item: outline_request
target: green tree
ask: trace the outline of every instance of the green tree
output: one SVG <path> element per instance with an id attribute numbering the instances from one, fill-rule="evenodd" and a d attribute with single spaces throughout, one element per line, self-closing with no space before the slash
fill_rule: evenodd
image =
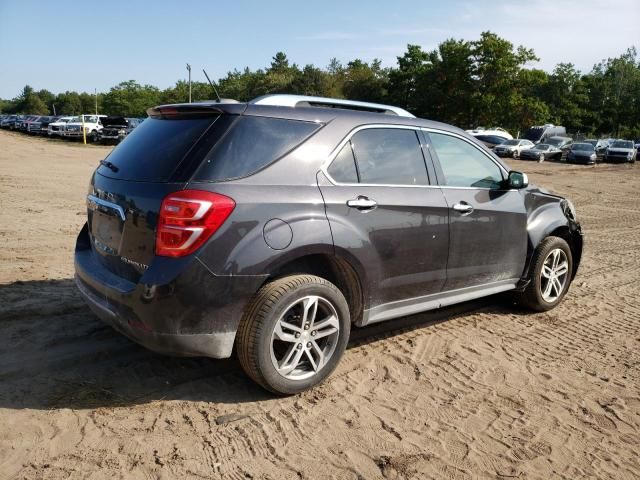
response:
<path id="1" fill-rule="evenodd" d="M 573 64 L 569 63 L 560 63 L 555 68 L 553 72 L 549 77 L 543 97 L 551 110 L 550 122 L 567 127 L 571 131 L 584 131 L 584 126 L 583 122 L 584 112 L 583 108 L 587 101 L 586 89 L 580 72 L 576 70 Z"/>
<path id="2" fill-rule="evenodd" d="M 328 96 L 330 88 L 329 74 L 318 68 L 312 65 L 306 65 L 303 69 L 294 79 L 291 84 L 291 91 L 298 94 L 317 96 Z"/>
<path id="3" fill-rule="evenodd" d="M 388 70 L 381 67 L 381 60 L 375 59 L 369 64 L 359 59 L 356 59 L 348 63 L 344 73 L 344 80 L 343 91 L 345 98 L 356 100 L 375 102 L 382 102 L 386 101 L 388 81 Z"/>
<path id="4" fill-rule="evenodd" d="M 389 99 L 395 104 L 415 113 L 421 112 L 425 110 L 425 99 L 420 84 L 424 82 L 428 72 L 432 66 L 428 53 L 423 51 L 419 45 L 413 45 L 409 44 L 405 53 L 401 57 L 397 57 L 398 67 L 389 71 Z"/>
<path id="5" fill-rule="evenodd" d="M 513 118 L 509 118 L 509 113 L 518 102 L 519 93 L 517 83 L 518 75 L 527 62 L 539 60 L 532 50 L 519 46 L 515 50 L 513 44 L 491 32 L 483 32 L 479 40 L 471 42 L 472 46 L 472 57 L 474 65 L 472 78 L 476 87 L 472 93 L 471 97 L 473 117 L 479 125 L 487 126 L 500 125 L 512 129 L 517 127 Z"/>
<path id="6" fill-rule="evenodd" d="M 326 69 L 327 77 L 327 82 L 326 91 L 324 92 L 324 96 L 335 98 L 344 98 L 345 69 L 339 60 L 334 57 L 330 61 Z"/>
<path id="7" fill-rule="evenodd" d="M 440 44 L 436 50 L 429 53 L 429 67 L 419 84 L 422 98 L 422 106 L 420 112 L 435 119 L 453 124 L 462 127 L 474 127 L 478 121 L 474 116 L 473 105 L 473 100 L 477 95 L 478 86 L 474 79 L 473 46 L 469 41 L 449 39 Z"/>
<path id="8" fill-rule="evenodd" d="M 27 97 L 24 102 L 21 109 L 23 113 L 30 113 L 36 115 L 45 115 L 49 113 L 49 110 L 46 104 L 36 95 L 32 94 Z"/>
<path id="9" fill-rule="evenodd" d="M 491 32 L 483 32 L 478 40 L 446 39 L 430 52 L 419 45 L 409 45 L 394 67 L 384 68 L 378 59 L 369 63 L 357 58 L 344 65 L 334 57 L 324 69 L 308 64 L 301 69 L 290 61 L 284 52 L 276 52 L 267 68 L 253 70 L 247 67 L 228 72 L 217 84 L 220 96 L 245 101 L 268 93 L 293 93 L 397 104 L 419 116 L 453 124 L 463 128 L 501 126 L 516 134 L 533 125 L 551 122 L 566 126 L 570 132 L 640 138 L 640 62 L 635 48 L 630 48 L 618 57 L 604 60 L 584 75 L 570 63 L 559 63 L 551 73 L 528 66 L 537 59 L 533 50 L 513 44 Z M 99 96 L 99 113 L 143 117 L 147 108 L 160 103 L 188 102 L 188 83 L 183 80 L 162 91 L 151 85 L 141 85 L 132 80 L 119 84 Z M 68 91 L 54 95 L 47 90 L 36 91 L 27 84 L 15 98 L 0 102 L 0 109 L 7 113 L 47 113 L 55 103 L 57 114 L 93 113 L 95 98 L 92 94 Z M 207 82 L 192 82 L 193 101 L 215 99 L 214 92 Z"/>
<path id="10" fill-rule="evenodd" d="M 265 75 L 263 71 L 252 72 L 247 66 L 243 71 L 236 70 L 228 72 L 227 76 L 219 80 L 218 84 L 221 96 L 241 101 L 247 101 L 257 96 L 257 86 L 260 78 Z"/>
<path id="11" fill-rule="evenodd" d="M 47 105 L 40 99 L 32 87 L 28 85 L 26 85 L 18 97 L 13 100 L 15 113 L 42 115 L 44 115 L 48 113 Z"/>
<path id="12" fill-rule="evenodd" d="M 608 59 L 597 64 L 584 80 L 588 94 L 588 107 L 591 113 L 590 121 L 598 133 L 619 136 L 640 137 L 640 66 L 636 49 L 630 48 L 619 57 Z"/>
<path id="13" fill-rule="evenodd" d="M 146 85 L 142 86 L 133 80 L 129 80 L 111 88 L 103 97 L 102 104 L 105 111 L 112 115 L 131 116 L 145 116 L 147 109 L 160 103 L 161 94 L 158 88 L 150 85 Z M 85 109 L 85 104 L 81 106 Z"/>
<path id="14" fill-rule="evenodd" d="M 79 94 L 77 92 L 67 91 L 57 95 L 55 100 L 56 110 L 57 114 L 62 115 L 77 115 L 82 113 L 82 105 Z"/>
<path id="15" fill-rule="evenodd" d="M 290 65 L 286 55 L 282 52 L 277 52 L 273 58 L 270 66 L 262 75 L 260 71 L 256 72 L 257 76 L 254 88 L 254 92 L 256 96 L 274 93 L 294 93 L 293 84 L 295 80 L 302 74 L 296 64 Z"/>
<path id="16" fill-rule="evenodd" d="M 55 100 L 55 95 L 46 89 L 43 89 L 36 92 L 34 92 L 37 97 L 41 99 L 46 106 L 49 114 L 53 114 L 52 106 Z"/>

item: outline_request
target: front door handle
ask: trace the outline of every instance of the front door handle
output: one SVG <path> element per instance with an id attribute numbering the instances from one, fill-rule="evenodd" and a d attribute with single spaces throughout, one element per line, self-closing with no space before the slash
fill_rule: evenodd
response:
<path id="1" fill-rule="evenodd" d="M 458 212 L 459 212 L 463 215 L 467 215 L 473 212 L 474 209 L 473 206 L 465 202 L 459 202 L 453 206 L 453 209 Z"/>
<path id="2" fill-rule="evenodd" d="M 361 210 L 367 210 L 375 208 L 377 206 L 377 202 L 365 196 L 358 196 L 357 199 L 347 200 L 347 206 Z"/>

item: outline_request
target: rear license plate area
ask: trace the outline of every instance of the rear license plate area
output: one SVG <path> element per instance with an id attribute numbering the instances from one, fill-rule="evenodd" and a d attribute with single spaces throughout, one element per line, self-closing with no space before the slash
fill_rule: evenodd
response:
<path id="1" fill-rule="evenodd" d="M 124 225 L 119 217 L 97 210 L 93 211 L 91 226 L 91 233 L 94 239 L 94 245 L 110 255 L 119 255 Z"/>

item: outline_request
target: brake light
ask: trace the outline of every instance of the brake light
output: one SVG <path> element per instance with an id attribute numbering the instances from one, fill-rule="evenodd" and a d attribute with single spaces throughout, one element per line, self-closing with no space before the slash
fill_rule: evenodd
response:
<path id="1" fill-rule="evenodd" d="M 156 236 L 155 255 L 173 257 L 179 257 L 191 254 L 196 250 L 219 229 L 235 208 L 234 200 L 226 196 L 211 192 L 195 190 L 184 190 L 170 194 L 164 198 L 161 205 Z"/>

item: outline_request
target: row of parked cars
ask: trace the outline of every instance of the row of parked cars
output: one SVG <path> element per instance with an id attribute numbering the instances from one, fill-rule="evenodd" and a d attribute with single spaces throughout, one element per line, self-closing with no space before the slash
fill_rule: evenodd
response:
<path id="1" fill-rule="evenodd" d="M 499 128 L 486 129 L 482 128 L 466 131 L 481 141 L 499 156 L 527 160 L 536 160 L 540 162 L 547 160 L 567 161 L 569 163 L 594 164 L 599 161 L 610 162 L 635 162 L 640 150 L 640 140 L 635 144 L 630 140 L 612 138 L 575 140 L 567 135 L 565 127 L 549 125 L 531 127 L 525 134 L 523 138 L 513 138 L 506 130 Z"/>
<path id="2" fill-rule="evenodd" d="M 45 135 L 51 137 L 56 137 L 72 139 L 79 139 L 83 137 L 83 126 L 85 131 L 87 140 L 96 143 L 118 143 L 123 139 L 145 119 L 139 118 L 130 118 L 118 116 L 95 115 L 88 114 L 77 116 L 48 116 L 26 115 L 0 115 L 0 128 L 4 128 L 36 135 Z"/>

